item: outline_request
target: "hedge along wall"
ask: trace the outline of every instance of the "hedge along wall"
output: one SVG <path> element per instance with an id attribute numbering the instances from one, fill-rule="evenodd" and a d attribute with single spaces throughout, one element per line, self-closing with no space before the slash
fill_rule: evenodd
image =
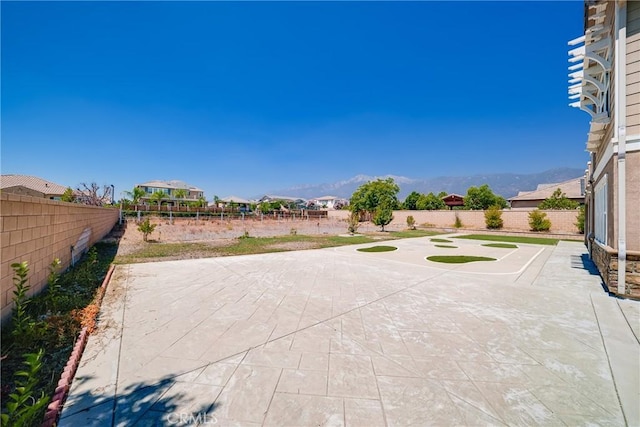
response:
<path id="1" fill-rule="evenodd" d="M 484 211 L 456 210 L 421 211 L 417 210 L 400 210 L 393 213 L 394 218 L 389 228 L 398 229 L 406 228 L 406 218 L 411 214 L 414 218 L 417 225 L 429 224 L 431 226 L 441 228 L 453 228 L 456 213 L 465 228 L 476 229 L 486 229 Z M 579 233 L 576 225 L 578 210 L 549 210 L 544 211 L 551 222 L 551 233 Z M 529 214 L 531 210 L 512 209 L 514 210 L 502 210 L 503 229 L 514 231 L 529 231 Z M 349 211 L 341 210 L 339 211 L 329 211 L 329 218 L 347 219 Z"/>
<path id="2" fill-rule="evenodd" d="M 29 283 L 32 295 L 40 292 L 46 285 L 49 265 L 56 257 L 62 261 L 60 272 L 69 267 L 72 259 L 71 247 L 76 248 L 74 256 L 77 261 L 82 252 L 101 239 L 109 232 L 118 220 L 119 213 L 117 209 L 88 206 L 13 194 L 0 194 L 0 236 L 1 244 L 0 263 L 1 317 L 4 321 L 11 313 L 13 305 L 13 271 L 10 267 L 12 263 L 27 261 L 29 265 Z"/>

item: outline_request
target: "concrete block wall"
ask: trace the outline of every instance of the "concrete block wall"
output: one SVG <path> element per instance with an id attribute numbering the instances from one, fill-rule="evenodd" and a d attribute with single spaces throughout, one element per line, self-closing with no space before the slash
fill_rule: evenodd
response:
<path id="1" fill-rule="evenodd" d="M 393 212 L 394 218 L 388 229 L 401 229 L 406 228 L 406 216 L 413 215 L 417 225 L 427 225 L 440 228 L 452 228 L 457 214 L 464 228 L 477 229 L 486 229 L 484 211 L 450 210 L 428 211 L 417 211 L 402 210 Z M 575 224 L 579 210 L 544 211 L 551 222 L 550 232 L 557 233 L 577 234 L 578 230 Z M 533 209 L 515 209 L 502 211 L 503 229 L 515 231 L 529 231 L 529 214 Z M 328 211 L 330 218 L 346 219 L 350 211 L 340 210 L 338 211 Z"/>
<path id="2" fill-rule="evenodd" d="M 88 206 L 20 195 L 1 193 L 0 198 L 0 297 L 1 317 L 4 322 L 10 316 L 13 305 L 13 271 L 10 267 L 12 263 L 27 261 L 29 265 L 29 283 L 31 287 L 30 294 L 38 294 L 46 285 L 49 264 L 57 257 L 62 261 L 61 271 L 69 267 L 71 263 L 71 246 L 75 246 L 83 233 L 90 233 L 88 243 L 89 247 L 106 235 L 117 222 L 119 213 L 117 209 Z"/>

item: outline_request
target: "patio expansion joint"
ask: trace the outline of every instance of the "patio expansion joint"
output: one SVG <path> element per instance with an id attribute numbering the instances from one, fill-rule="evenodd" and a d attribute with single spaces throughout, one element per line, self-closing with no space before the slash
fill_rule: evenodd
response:
<path id="1" fill-rule="evenodd" d="M 614 374 L 613 369 L 611 365 L 611 359 L 605 341 L 602 331 L 600 320 L 597 315 L 597 311 L 593 302 L 593 296 L 591 295 L 589 296 L 594 316 L 595 316 L 596 322 L 602 343 L 603 348 L 607 359 L 607 363 L 612 380 L 619 406 L 620 412 L 621 412 L 626 426 L 630 425 L 629 424 L 622 402 L 618 388 L 618 386 L 616 383 Z M 616 302 L 616 307 L 620 308 L 618 304 Z M 626 321 L 626 318 L 623 314 L 623 316 Z"/>
<path id="2" fill-rule="evenodd" d="M 117 408 L 118 392 L 119 377 L 120 373 L 120 369 L 122 350 L 122 339 L 124 332 L 124 328 L 125 316 L 127 308 L 127 295 L 129 290 L 130 266 L 127 271 L 124 293 L 123 297 L 123 306 L 120 330 L 119 337 L 120 335 L 120 341 L 118 351 L 118 357 L 116 367 L 116 379 L 114 387 L 114 394 L 112 411 L 111 418 L 111 423 L 112 427 L 115 427 L 115 417 Z"/>
<path id="3" fill-rule="evenodd" d="M 616 302 L 616 304 L 627 324 L 627 325 L 638 343 L 640 346 L 640 339 L 635 333 L 633 328 L 630 323 L 628 318 L 624 311 L 620 305 L 620 301 L 619 298 Z"/>

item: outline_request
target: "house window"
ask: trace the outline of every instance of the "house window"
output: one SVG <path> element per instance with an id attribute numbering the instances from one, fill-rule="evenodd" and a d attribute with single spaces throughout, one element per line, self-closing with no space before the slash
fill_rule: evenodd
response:
<path id="1" fill-rule="evenodd" d="M 596 186 L 594 192 L 595 207 L 594 222 L 594 228 L 595 240 L 603 244 L 607 244 L 607 218 L 608 214 L 607 205 L 608 194 L 607 183 L 607 176 L 606 173 Z"/>

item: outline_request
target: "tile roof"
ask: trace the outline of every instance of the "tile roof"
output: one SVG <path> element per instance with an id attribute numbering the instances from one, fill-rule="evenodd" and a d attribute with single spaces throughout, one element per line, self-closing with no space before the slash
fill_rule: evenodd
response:
<path id="1" fill-rule="evenodd" d="M 235 203 L 244 204 L 249 204 L 253 203 L 252 201 L 236 196 L 230 195 L 232 196 L 229 196 L 224 198 L 220 198 L 219 200 L 226 203 L 231 203 L 231 202 Z"/>
<path id="2" fill-rule="evenodd" d="M 44 194 L 62 195 L 65 191 L 67 187 L 34 176 L 9 174 L 7 175 L 1 175 L 0 180 L 0 187 L 2 189 L 21 186 Z"/>
<path id="3" fill-rule="evenodd" d="M 525 192 L 519 192 L 518 196 L 507 199 L 511 201 L 516 200 L 543 200 L 549 198 L 559 187 L 568 199 L 577 199 L 584 198 L 581 181 L 584 178 L 576 178 L 574 179 L 559 183 L 543 184 L 538 185 L 536 190 Z"/>

